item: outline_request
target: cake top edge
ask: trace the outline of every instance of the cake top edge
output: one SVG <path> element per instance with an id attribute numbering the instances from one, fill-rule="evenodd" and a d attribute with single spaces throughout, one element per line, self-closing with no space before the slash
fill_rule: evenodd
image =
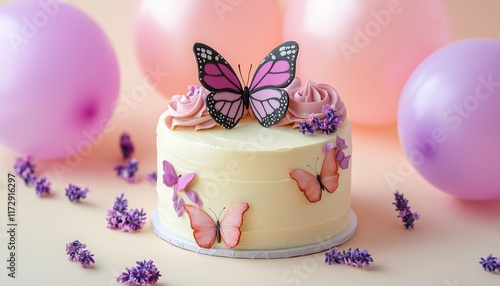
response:
<path id="1" fill-rule="evenodd" d="M 336 89 L 329 84 L 307 80 L 303 85 L 301 78 L 296 77 L 290 85 L 283 89 L 287 92 L 289 100 L 288 110 L 283 118 L 274 125 L 280 127 L 288 126 L 296 129 L 304 134 L 311 134 L 317 131 L 326 134 L 335 133 L 347 118 L 347 112 L 346 107 Z M 167 103 L 168 107 L 166 112 L 165 123 L 170 130 L 199 130 L 217 128 L 221 128 L 217 123 L 210 115 L 206 105 L 206 98 L 211 92 L 202 86 L 195 85 L 191 85 L 185 94 L 176 94 Z M 255 115 L 250 110 L 244 110 L 243 118 L 250 118 L 255 120 Z M 329 122 L 324 122 L 326 118 Z"/>

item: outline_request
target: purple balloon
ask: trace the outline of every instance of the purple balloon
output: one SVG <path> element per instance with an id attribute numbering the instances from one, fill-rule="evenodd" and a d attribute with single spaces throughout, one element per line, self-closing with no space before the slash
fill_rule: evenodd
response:
<path id="1" fill-rule="evenodd" d="M 78 9 L 55 0 L 32 1 L 28 0 L 0 6 L 0 143 L 21 153 L 33 155 L 38 158 L 52 158 L 68 156 L 77 151 L 87 154 L 91 151 L 96 139 L 102 140 L 101 134 L 112 114 L 118 96 L 119 86 L 119 72 L 117 60 L 113 48 L 102 29 L 89 17 Z"/>
<path id="2" fill-rule="evenodd" d="M 450 44 L 437 51 L 421 63 L 409 78 L 403 91 L 398 110 L 398 125 L 400 140 L 410 161 L 424 178 L 441 190 L 459 198 L 474 200 L 486 200 L 500 198 L 500 41 L 489 39 L 467 39 Z"/>

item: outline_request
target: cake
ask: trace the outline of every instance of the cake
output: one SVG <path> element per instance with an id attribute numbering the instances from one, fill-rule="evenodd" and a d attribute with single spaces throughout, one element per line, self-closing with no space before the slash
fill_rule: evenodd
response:
<path id="1" fill-rule="evenodd" d="M 217 93 L 202 86 L 190 86 L 187 94 L 173 96 L 166 111 L 159 118 L 157 129 L 158 204 L 153 213 L 153 230 L 162 238 L 179 247 L 205 254 L 243 258 L 269 258 L 288 257 L 318 252 L 345 242 L 355 233 L 356 218 L 350 207 L 351 173 L 351 123 L 347 116 L 346 109 L 334 88 L 326 84 L 307 81 L 304 86 L 299 78 L 294 78 L 294 70 L 289 81 L 274 96 L 286 95 L 286 108 L 267 118 L 245 109 L 235 122 L 214 114 L 211 98 L 217 100 Z M 257 70 L 256 75 L 266 63 L 267 56 Z M 200 81 L 203 85 L 212 88 L 213 83 Z M 293 46 L 288 42 L 274 49 L 270 55 L 284 45 Z M 222 58 L 218 53 L 212 50 L 212 56 Z M 296 53 L 290 64 L 294 68 Z M 250 108 L 256 108 L 254 103 L 250 102 Z"/>

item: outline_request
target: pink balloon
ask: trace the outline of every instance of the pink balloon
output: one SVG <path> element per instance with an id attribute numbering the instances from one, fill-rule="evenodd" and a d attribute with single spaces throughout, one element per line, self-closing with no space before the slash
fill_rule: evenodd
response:
<path id="1" fill-rule="evenodd" d="M 151 77 L 159 91 L 168 98 L 175 94 L 184 94 L 187 89 L 188 85 L 199 84 L 195 59 L 192 51 L 194 42 L 202 42 L 212 47 L 222 54 L 236 70 L 239 63 L 245 80 L 252 63 L 253 71 L 271 49 L 281 43 L 282 35 L 282 14 L 280 0 L 254 0 L 250 1 L 236 0 L 144 0 L 136 2 L 139 11 L 136 17 L 135 30 L 135 45 L 140 64 L 145 73 Z"/>
<path id="2" fill-rule="evenodd" d="M 354 123 L 373 126 L 390 124 L 396 121 L 399 96 L 407 79 L 416 66 L 426 57 L 437 49 L 450 41 L 451 37 L 449 20 L 442 1 L 438 0 L 413 1 L 407 0 L 350 0 L 334 1 L 312 0 L 289 0 L 285 13 L 284 38 L 298 41 L 301 46 L 301 52 L 297 65 L 299 77 L 330 83 L 336 87 L 347 107 L 350 116 Z"/>
<path id="3" fill-rule="evenodd" d="M 30 0 L 16 2 L 0 7 L 0 105 L 0 142 L 14 150 L 40 158 L 55 158 L 70 155 L 78 151 L 88 153 L 93 147 L 91 142 L 98 138 L 111 116 L 117 99 L 119 87 L 119 72 L 116 56 L 110 43 L 103 31 L 90 17 L 73 7 L 56 1 L 35 1 Z"/>
<path id="4" fill-rule="evenodd" d="M 500 198 L 500 177 L 499 173 L 500 153 L 500 41 L 491 39 L 467 39 L 450 44 L 435 52 L 421 63 L 410 77 L 404 88 L 399 107 L 398 126 L 401 142 L 410 161 L 424 178 L 443 191 L 460 198 L 475 200 L 486 200 Z"/>

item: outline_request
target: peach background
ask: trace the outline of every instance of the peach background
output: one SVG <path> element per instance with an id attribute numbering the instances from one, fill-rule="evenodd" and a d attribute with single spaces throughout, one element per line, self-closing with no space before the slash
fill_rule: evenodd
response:
<path id="1" fill-rule="evenodd" d="M 369 250 L 376 261 L 366 271 L 340 265 L 328 266 L 323 263 L 323 254 L 279 260 L 236 260 L 204 256 L 181 250 L 166 243 L 154 235 L 151 230 L 149 216 L 156 204 L 155 186 L 143 180 L 136 184 L 130 185 L 115 177 L 112 167 L 121 161 L 117 143 L 121 131 L 129 131 L 137 148 L 136 156 L 140 162 L 139 177 L 154 170 L 156 157 L 155 130 L 158 116 L 166 107 L 165 99 L 151 91 L 146 98 L 130 109 L 130 115 L 125 118 L 113 118 L 110 124 L 114 131 L 93 147 L 93 151 L 68 173 L 58 177 L 53 168 L 54 161 L 36 161 L 38 174 L 47 175 L 53 182 L 54 196 L 41 199 L 35 196 L 33 188 L 28 188 L 19 182 L 17 191 L 18 251 L 17 279 L 7 278 L 6 263 L 7 255 L 5 230 L 6 220 L 6 179 L 16 156 L 21 155 L 0 147 L 0 262 L 0 285 L 119 285 L 113 280 L 124 268 L 134 265 L 136 260 L 153 259 L 163 275 L 160 285 L 392 285 L 424 285 L 447 286 L 498 285 L 499 276 L 484 272 L 478 263 L 480 257 L 492 253 L 500 257 L 499 236 L 500 201 L 472 202 L 458 200 L 433 188 L 409 166 L 399 143 L 396 126 L 374 129 L 355 127 L 353 133 L 354 144 L 352 206 L 358 217 L 359 222 L 357 234 L 341 248 L 358 247 Z M 131 36 L 132 1 L 115 1 L 73 0 L 69 2 L 89 13 L 105 30 L 115 47 L 121 67 L 122 84 L 120 95 L 122 99 L 129 98 L 134 88 L 141 85 L 144 78 L 135 60 Z M 498 17 L 500 2 L 495 0 L 445 0 L 452 22 L 454 39 L 478 36 L 500 38 L 500 24 Z M 144 207 L 148 215 L 148 223 L 142 231 L 132 234 L 106 229 L 105 211 L 121 191 L 125 191 L 130 207 Z M 409 198 L 412 209 L 422 215 L 414 230 L 404 230 L 392 206 L 393 192 L 397 187 Z M 64 249 L 65 243 L 75 239 L 83 241 L 94 254 L 97 263 L 89 269 L 83 269 L 76 263 L 68 262 Z M 70 182 L 92 188 L 86 201 L 80 204 L 70 204 L 64 195 L 64 188 Z M 393 186 L 385 180 L 388 174 L 398 175 L 402 180 Z M 64 163 L 64 158 L 54 162 Z M 0 5 L 9 2 L 0 0 Z"/>

